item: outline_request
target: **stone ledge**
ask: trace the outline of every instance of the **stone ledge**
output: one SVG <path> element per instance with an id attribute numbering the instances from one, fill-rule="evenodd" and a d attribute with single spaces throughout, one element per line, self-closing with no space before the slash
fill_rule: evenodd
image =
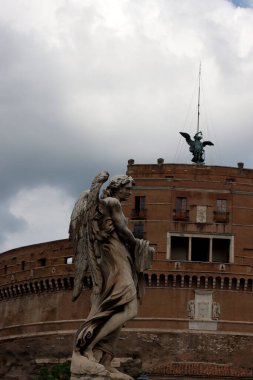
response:
<path id="1" fill-rule="evenodd" d="M 86 375 L 79 375 L 81 376 L 75 375 L 71 375 L 71 376 L 70 380 L 92 380 L 90 379 L 99 380 L 112 380 L 112 378 L 107 376 L 95 375 L 88 374 Z"/>

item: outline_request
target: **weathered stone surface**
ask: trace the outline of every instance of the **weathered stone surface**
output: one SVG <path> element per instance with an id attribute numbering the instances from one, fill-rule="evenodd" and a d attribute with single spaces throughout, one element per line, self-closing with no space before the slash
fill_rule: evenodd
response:
<path id="1" fill-rule="evenodd" d="M 112 378 L 100 375 L 72 375 L 70 379 L 71 380 L 88 380 L 92 379 L 97 380 L 108 380 Z"/>
<path id="2" fill-rule="evenodd" d="M 91 298 L 91 309 L 86 319 L 77 331 L 74 341 L 74 347 L 71 368 L 72 375 L 96 376 L 112 379 L 130 380 L 133 378 L 120 372 L 111 365 L 115 352 L 115 348 L 123 325 L 137 315 L 138 307 L 138 301 L 144 295 L 144 271 L 150 268 L 153 260 L 154 248 L 149 246 L 149 242 L 145 240 L 136 238 L 128 227 L 120 203 L 129 199 L 133 182 L 132 177 L 121 175 L 112 177 L 109 184 L 100 198 L 101 185 L 106 182 L 109 176 L 108 172 L 102 171 L 95 177 L 89 190 L 82 193 L 76 203 L 72 212 L 69 231 L 75 254 L 75 263 L 76 267 L 73 294 L 73 301 L 77 300 L 82 291 L 88 268 L 91 273 L 93 284 Z"/>
<path id="3" fill-rule="evenodd" d="M 71 371 L 72 375 L 71 379 L 74 380 L 79 379 L 83 380 L 84 379 L 90 379 L 109 380 L 113 379 L 118 380 L 133 380 L 133 378 L 121 372 L 114 367 L 110 367 L 110 371 L 106 369 L 103 365 L 88 359 L 88 358 L 83 356 L 76 352 L 74 352 L 72 357 L 71 364 Z"/>
<path id="4" fill-rule="evenodd" d="M 80 375 L 108 375 L 108 372 L 103 365 L 100 364 L 90 360 L 86 357 L 83 356 L 78 353 L 74 352 L 72 356 L 71 365 L 71 371 L 73 374 Z"/>
<path id="5" fill-rule="evenodd" d="M 110 373 L 107 375 L 90 374 L 78 375 L 72 374 L 70 380 L 92 380 L 90 379 L 99 380 L 133 380 L 133 378 L 127 375 L 123 374 L 114 374 Z"/>

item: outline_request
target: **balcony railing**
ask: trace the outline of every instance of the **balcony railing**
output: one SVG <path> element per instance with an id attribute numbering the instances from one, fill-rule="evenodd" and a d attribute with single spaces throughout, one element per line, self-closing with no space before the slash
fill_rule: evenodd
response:
<path id="1" fill-rule="evenodd" d="M 221 211 L 214 211 L 214 221 L 218 223 L 228 223 L 229 221 L 229 212 Z"/>
<path id="2" fill-rule="evenodd" d="M 131 219 L 146 219 L 147 215 L 147 210 L 145 209 L 137 210 L 139 209 L 132 209 L 131 214 Z"/>
<path id="3" fill-rule="evenodd" d="M 189 210 L 185 210 L 179 209 L 180 210 L 174 209 L 173 212 L 173 220 L 180 221 L 188 221 L 189 219 Z"/>

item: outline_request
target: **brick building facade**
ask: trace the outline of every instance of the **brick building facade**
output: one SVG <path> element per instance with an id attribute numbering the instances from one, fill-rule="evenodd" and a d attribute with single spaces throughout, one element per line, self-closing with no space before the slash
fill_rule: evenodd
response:
<path id="1" fill-rule="evenodd" d="M 136 180 L 132 195 L 123 208 L 129 222 L 129 226 L 136 236 L 147 238 L 156 249 L 156 254 L 152 269 L 145 274 L 147 288 L 143 303 L 136 319 L 128 323 L 119 346 L 121 354 L 132 348 L 142 353 L 144 366 L 156 368 L 162 356 L 171 362 L 208 362 L 252 369 L 253 343 L 253 170 L 245 169 L 241 164 L 236 167 L 221 167 L 179 164 L 166 164 L 160 158 L 156 164 L 136 165 L 132 159 L 128 161 L 127 173 Z M 48 357 L 68 357 L 71 353 L 73 334 L 87 314 L 89 307 L 89 290 L 84 290 L 81 298 L 76 303 L 71 302 L 74 272 L 72 262 L 73 252 L 69 240 L 61 240 L 11 250 L 0 255 L 0 362 L 2 372 L 11 362 L 8 352 L 17 351 L 17 361 L 26 355 L 30 363 Z M 0 374 L 5 377 L 9 369 Z M 91 285 L 90 276 L 85 280 Z M 13 365 L 14 375 L 18 367 Z"/>
<path id="2" fill-rule="evenodd" d="M 253 170 L 245 169 L 240 163 L 237 168 L 195 165 L 165 164 L 160 158 L 155 165 L 136 165 L 129 159 L 128 172 L 135 180 L 136 185 L 129 203 L 126 207 L 126 213 L 129 217 L 129 226 L 137 236 L 146 238 L 154 244 L 157 252 L 152 271 L 146 275 L 147 282 L 153 291 L 163 288 L 163 292 L 154 298 L 157 302 L 155 313 L 148 309 L 144 314 L 154 317 L 169 318 L 169 322 L 160 322 L 161 327 L 171 328 L 224 331 L 253 332 L 253 187 Z M 173 307 L 167 305 L 166 299 L 169 299 Z"/>

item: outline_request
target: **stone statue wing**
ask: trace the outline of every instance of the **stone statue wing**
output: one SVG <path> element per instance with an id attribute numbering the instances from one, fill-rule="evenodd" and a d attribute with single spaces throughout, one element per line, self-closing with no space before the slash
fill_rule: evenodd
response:
<path id="1" fill-rule="evenodd" d="M 211 146 L 215 145 L 211 142 L 209 141 L 204 141 L 203 143 L 203 147 L 207 146 L 207 145 Z"/>
<path id="2" fill-rule="evenodd" d="M 73 245 L 74 254 L 75 274 L 74 286 L 73 297 L 73 301 L 78 298 L 82 290 L 84 277 L 86 273 L 89 269 L 88 262 L 88 258 L 85 243 L 85 239 L 83 229 L 83 225 L 84 217 L 86 210 L 87 201 L 89 192 L 88 190 L 82 192 L 73 209 L 71 216 L 70 224 L 69 229 L 69 238 Z"/>
<path id="3" fill-rule="evenodd" d="M 185 139 L 187 143 L 191 146 L 194 142 L 191 138 L 189 134 L 184 132 L 179 132 Z"/>
<path id="4" fill-rule="evenodd" d="M 100 292 L 102 284 L 102 278 L 100 268 L 97 260 L 95 239 L 96 227 L 96 218 L 99 206 L 99 194 L 102 184 L 108 179 L 109 175 L 107 172 L 103 171 L 98 174 L 93 181 L 90 190 L 83 192 L 80 196 L 74 207 L 71 217 L 70 227 L 69 231 L 70 239 L 73 243 L 74 252 L 75 256 L 74 260 L 75 268 L 75 275 L 73 295 L 73 302 L 77 299 L 82 291 L 84 278 L 88 270 L 91 274 L 93 285 L 93 290 L 96 294 Z"/>

